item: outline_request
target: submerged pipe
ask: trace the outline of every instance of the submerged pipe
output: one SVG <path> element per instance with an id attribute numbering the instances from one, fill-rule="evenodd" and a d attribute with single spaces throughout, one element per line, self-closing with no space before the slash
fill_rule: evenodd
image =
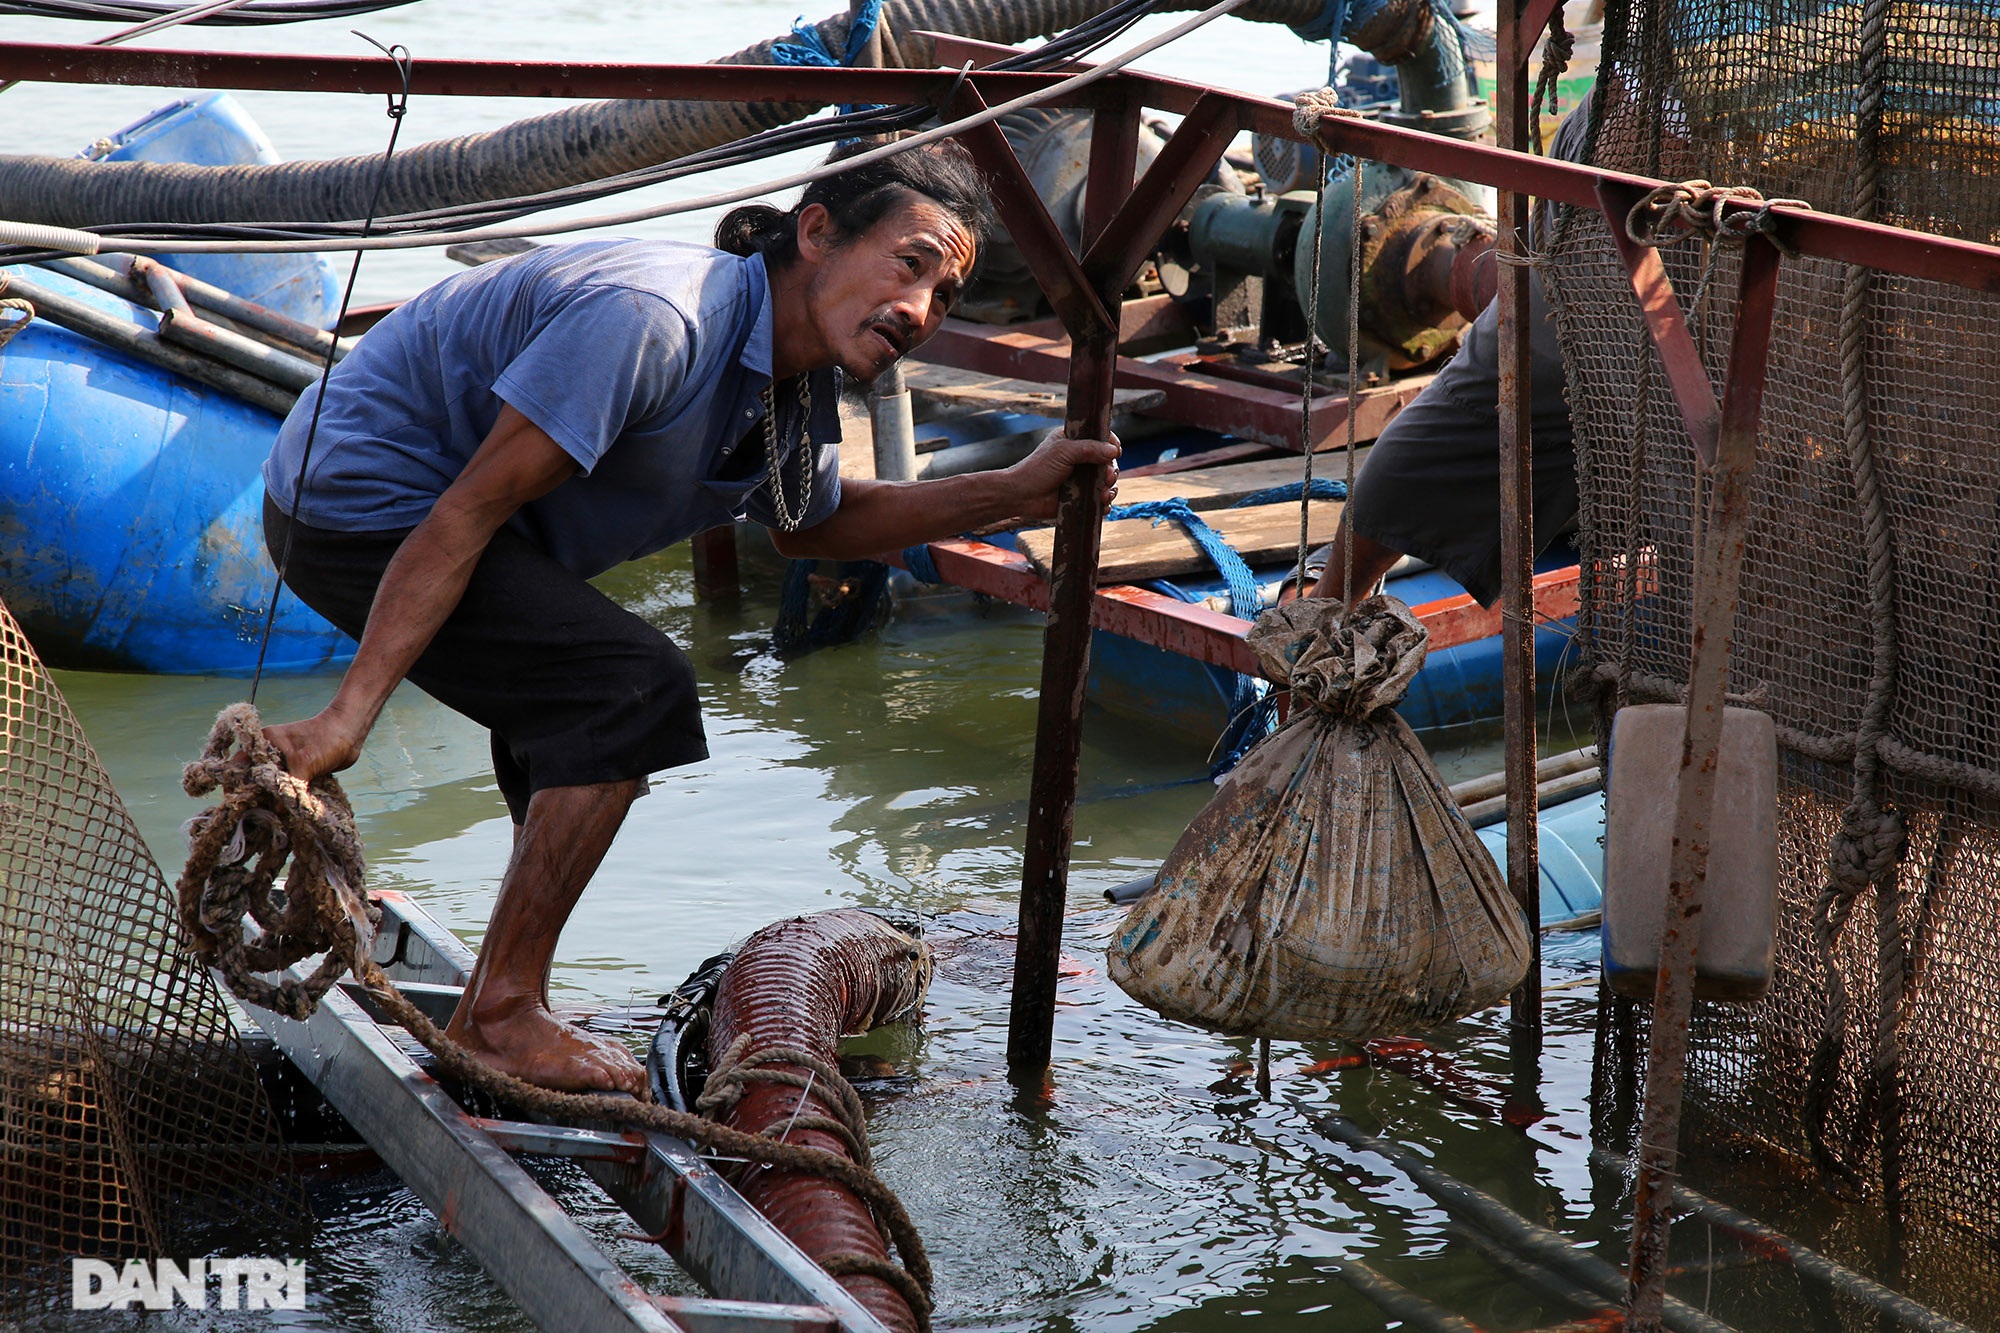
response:
<path id="1" fill-rule="evenodd" d="M 835 1075 L 835 1086 L 818 1070 L 837 1069 L 839 1038 L 869 1030 L 912 1012 L 923 998 L 931 971 L 931 953 L 924 943 L 865 910 L 838 909 L 775 923 L 750 936 L 723 974 L 714 1007 L 708 1055 L 713 1072 L 700 1104 L 706 1109 L 719 1100 L 719 1119 L 735 1128 L 856 1159 L 842 1135 L 822 1126 L 827 1120 L 856 1119 L 851 1089 Z M 752 1167 L 735 1184 L 740 1193 L 814 1261 L 830 1268 L 854 1298 L 892 1330 L 913 1333 L 923 1325 L 895 1284 L 864 1273 L 839 1274 L 841 1255 L 886 1261 L 889 1249 L 867 1205 L 851 1191 L 816 1174 L 773 1167 Z M 727 1058 L 738 1047 L 759 1072 L 797 1079 L 798 1083 L 750 1080 L 716 1098 Z M 865 1126 L 860 1126 L 861 1161 L 866 1161 Z M 783 1053 L 759 1061 L 759 1052 Z"/>
<path id="2" fill-rule="evenodd" d="M 796 121 L 820 109 L 817 103 L 736 103 L 717 101 L 629 100 L 583 103 L 493 129 L 400 150 L 384 171 L 380 153 L 337 159 L 225 166 L 99 161 L 36 155 L 0 156 L 0 218 L 73 227 L 122 223 L 239 221 L 298 222 L 353 220 L 364 216 L 378 176 L 384 179 L 377 215 L 390 215 L 533 194 L 650 166 Z M 935 64 L 931 41 L 915 34 L 930 29 L 1008 45 L 1066 30 L 1108 8 L 1108 0 L 885 0 L 879 25 L 884 65 L 926 69 Z M 1254 21 L 1307 25 L 1321 14 L 1325 0 L 1255 0 L 1235 13 Z M 790 36 L 759 42 L 714 63 L 773 64 L 772 49 Z M 843 12 L 815 24 L 830 50 L 843 50 L 850 17 Z M 1356 10 L 1425 8 L 1430 0 L 1381 0 Z M 1161 0 L 1161 10 L 1203 9 L 1209 0 Z"/>
<path id="3" fill-rule="evenodd" d="M 1342 1144 L 1388 1160 L 1451 1215 L 1477 1226 L 1527 1259 L 1557 1271 L 1613 1305 L 1624 1300 L 1626 1279 L 1616 1266 L 1584 1250 L 1559 1233 L 1533 1223 L 1492 1196 L 1441 1171 L 1408 1150 L 1368 1134 L 1339 1117 L 1326 1117 L 1317 1122 L 1320 1129 Z M 1665 1299 L 1664 1324 L 1678 1333 L 1733 1333 L 1729 1326 L 1674 1298 Z"/>
<path id="4" fill-rule="evenodd" d="M 1900 1327 L 1923 1333 L 1975 1333 L 1971 1328 L 1824 1256 L 1753 1217 L 1679 1184 L 1674 1187 L 1674 1204 L 1724 1231 L 1734 1232 L 1780 1255 L 1797 1271 L 1849 1299 L 1866 1305 Z M 1624 1172 L 1631 1165 L 1626 1157 L 1599 1148 L 1592 1153 L 1592 1162 L 1602 1168 Z"/>

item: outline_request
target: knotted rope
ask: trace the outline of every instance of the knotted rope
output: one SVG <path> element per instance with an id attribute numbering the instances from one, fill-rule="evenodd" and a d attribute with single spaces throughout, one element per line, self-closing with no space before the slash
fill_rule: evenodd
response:
<path id="1" fill-rule="evenodd" d="M 250 704 L 223 709 L 199 758 L 184 769 L 183 788 L 193 797 L 220 790 L 221 802 L 190 821 L 190 855 L 177 885 L 183 922 L 195 953 L 218 970 L 234 995 L 250 1003 L 303 1022 L 342 975 L 350 971 L 384 1013 L 424 1045 L 447 1077 L 498 1101 L 565 1123 L 606 1122 L 672 1135 L 747 1161 L 820 1176 L 846 1187 L 867 1204 L 904 1267 L 855 1255 L 826 1270 L 879 1277 L 903 1293 L 922 1328 L 928 1330 L 932 1271 L 917 1227 L 890 1187 L 873 1172 L 859 1100 L 840 1099 L 848 1121 L 835 1131 L 856 1150 L 857 1159 L 732 1128 L 697 1115 L 608 1093 L 569 1093 L 543 1088 L 488 1067 L 445 1034 L 385 976 L 371 955 L 379 914 L 363 893 L 364 862 L 350 803 L 331 774 L 306 783 L 288 773 Z M 257 973 L 279 970 L 322 952 L 325 956 L 309 977 L 273 984 Z M 723 1088 L 780 1071 L 738 1070 L 743 1054 L 733 1049 L 724 1059 Z M 277 876 L 289 861 L 282 905 L 274 894 Z M 244 933 L 246 915 L 263 931 L 252 940 Z M 833 1070 L 834 1087 L 846 1086 Z"/>
<path id="2" fill-rule="evenodd" d="M 761 1135 L 781 1143 L 795 1129 L 817 1130 L 842 1140 L 862 1171 L 874 1170 L 865 1112 L 858 1095 L 838 1069 L 799 1047 L 775 1046 L 751 1050 L 751 1033 L 740 1034 L 708 1074 L 696 1107 L 706 1115 L 719 1118 L 736 1105 L 753 1082 L 799 1087 L 802 1098 L 817 1088 L 835 1102 L 836 1116 L 796 1114 L 783 1124 L 772 1124 Z M 820 1256 L 817 1261 L 832 1276 L 870 1276 L 893 1286 L 928 1327 L 928 1292 L 904 1267 L 872 1255 L 848 1252 Z"/>
<path id="3" fill-rule="evenodd" d="M 21 317 L 0 328 L 0 350 L 4 348 L 37 317 L 37 312 L 32 303 L 24 298 L 12 297 L 0 297 L 0 309 L 18 311 Z M 0 291 L 4 291 L 4 275 L 0 275 Z"/>
<path id="4" fill-rule="evenodd" d="M 1828 992 L 1825 1022 L 1812 1060 L 1805 1114 L 1807 1136 L 1821 1168 L 1856 1190 L 1860 1179 L 1827 1142 L 1826 1129 L 1846 1040 L 1847 994 L 1836 956 L 1841 936 L 1861 892 L 1875 889 L 1878 1009 L 1868 1097 L 1880 1121 L 1884 1188 L 1893 1211 L 1900 1193 L 1899 1149 L 1901 1033 L 1911 964 L 1901 924 L 1900 869 L 1907 841 L 1902 818 L 1882 800 L 1882 746 L 1897 693 L 1899 650 L 1893 532 L 1874 452 L 1867 360 L 1871 268 L 1846 266 L 1840 327 L 1843 436 L 1858 504 L 1863 514 L 1872 669 L 1854 743 L 1852 797 L 1829 849 L 1828 881 L 1814 903 L 1813 925 Z M 1885 82 L 1887 0 L 1869 0 L 1862 13 L 1862 91 L 1857 108 L 1857 170 L 1850 214 L 1862 220 L 1874 219 L 1880 204 L 1880 153 Z"/>
<path id="5" fill-rule="evenodd" d="M 1797 253 L 1778 236 L 1776 206 L 1811 208 L 1808 201 L 1790 198 L 1765 198 L 1761 192 L 1749 186 L 1716 186 L 1701 178 L 1655 188 L 1638 201 L 1628 213 L 1624 226 L 1629 240 L 1655 249 L 1676 245 L 1697 235 L 1745 239 L 1752 234 L 1763 235 L 1788 257 Z"/>
<path id="6" fill-rule="evenodd" d="M 1542 62 L 1532 100 L 1529 117 L 1535 155 L 1546 155 L 1542 124 L 1543 114 L 1555 115 L 1560 111 L 1557 83 L 1567 70 L 1574 53 L 1574 39 L 1565 26 L 1562 3 L 1557 3 L 1551 10 L 1543 49 Z"/>

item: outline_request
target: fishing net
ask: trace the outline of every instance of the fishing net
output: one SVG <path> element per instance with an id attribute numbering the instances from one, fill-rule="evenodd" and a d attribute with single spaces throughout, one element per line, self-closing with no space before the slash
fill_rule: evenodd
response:
<path id="1" fill-rule="evenodd" d="M 0 1320 L 69 1308 L 72 1257 L 184 1260 L 232 1243 L 230 1253 L 277 1254 L 304 1211 L 303 1195 L 285 1163 L 272 1112 L 215 984 L 180 946 L 175 899 L 74 716 L 12 616 L 0 606 L 0 661 L 5 661 L 0 774 Z"/>
<path id="2" fill-rule="evenodd" d="M 1793 1164 L 1799 1177 L 1863 1204 L 1821 1213 L 1848 1221 L 1822 1240 L 1830 1250 L 1983 1327 L 2000 1300 L 2000 824 L 2000 297 L 1793 256 L 1783 264 L 1730 689 L 1775 717 L 1781 750 L 1781 917 L 1774 988 L 1754 1006 L 1697 1008 L 1689 1088 L 1699 1115 Z M 1607 10 L 1592 161 L 1669 180 L 1699 179 L 1807 200 L 1814 208 L 1974 241 L 2000 243 L 2000 4 L 1704 0 L 1612 0 Z M 1691 449 L 1601 214 L 1568 210 L 1549 245 L 1547 278 L 1569 361 L 1582 490 L 1585 673 L 1605 706 L 1675 699 L 1687 678 L 1695 517 L 1704 504 Z M 1718 390 L 1734 312 L 1739 248 L 1698 235 L 1660 251 Z"/>

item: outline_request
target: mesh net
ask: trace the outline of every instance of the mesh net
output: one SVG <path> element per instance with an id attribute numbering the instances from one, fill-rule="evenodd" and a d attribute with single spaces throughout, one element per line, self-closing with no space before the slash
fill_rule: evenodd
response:
<path id="1" fill-rule="evenodd" d="M 1984 1327 L 2000 1300 L 2000 780 L 2000 411 L 2000 296 L 1877 273 L 1860 280 L 1837 263 L 1803 257 L 1786 260 L 1775 324 L 1730 687 L 1775 716 L 1781 743 L 1781 933 L 1773 991 L 1752 1007 L 1697 1007 L 1689 1088 L 1705 1118 L 1794 1161 L 1811 1180 L 1876 1203 L 1827 1248 Z M 1608 5 L 1592 161 L 1668 180 L 1699 178 L 1807 200 L 1816 208 L 1975 241 L 2000 243 L 2000 3 L 1841 4 L 1768 0 L 1614 0 Z M 1601 215 L 1570 210 L 1551 238 L 1547 277 L 1569 361 L 1583 501 L 1586 669 L 1605 706 L 1676 698 L 1687 677 L 1695 517 L 1704 504 L 1690 446 Z M 1734 314 L 1738 252 L 1697 239 L 1660 250 L 1718 391 Z M 1831 850 L 1848 809 L 1898 814 L 1906 833 L 1897 868 L 1856 894 L 1828 893 Z"/>
<path id="2" fill-rule="evenodd" d="M 182 949 L 172 893 L 68 706 L 11 615 L 0 609 L 0 940 L 0 1317 L 21 1318 L 69 1305 L 71 1257 L 183 1259 L 207 1254 L 218 1227 L 255 1237 L 269 1254 L 304 1214 L 303 1193 L 286 1167 L 272 1113 L 214 982 Z"/>

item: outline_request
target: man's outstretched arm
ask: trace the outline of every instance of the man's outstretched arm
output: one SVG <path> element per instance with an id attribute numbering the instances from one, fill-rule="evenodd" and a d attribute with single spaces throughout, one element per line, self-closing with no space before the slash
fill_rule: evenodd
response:
<path id="1" fill-rule="evenodd" d="M 529 419 L 508 405 L 466 466 L 399 548 L 381 579 L 359 647 L 331 703 L 312 719 L 265 728 L 265 734 L 280 750 L 291 773 L 307 780 L 351 766 L 390 694 L 419 658 L 462 597 L 473 572 L 494 534 L 521 506 L 550 492 L 579 469 L 575 460 Z"/>
<path id="2" fill-rule="evenodd" d="M 840 507 L 824 521 L 791 534 L 772 530 L 773 545 L 787 558 L 859 559 L 1009 521 L 1044 522 L 1054 519 L 1060 486 L 1078 466 L 1106 464 L 1106 482 L 1097 500 L 1101 510 L 1115 499 L 1119 446 L 1114 442 L 1072 439 L 1052 434 L 1028 458 L 1004 470 L 915 482 L 886 482 L 857 479 L 842 480 Z"/>

